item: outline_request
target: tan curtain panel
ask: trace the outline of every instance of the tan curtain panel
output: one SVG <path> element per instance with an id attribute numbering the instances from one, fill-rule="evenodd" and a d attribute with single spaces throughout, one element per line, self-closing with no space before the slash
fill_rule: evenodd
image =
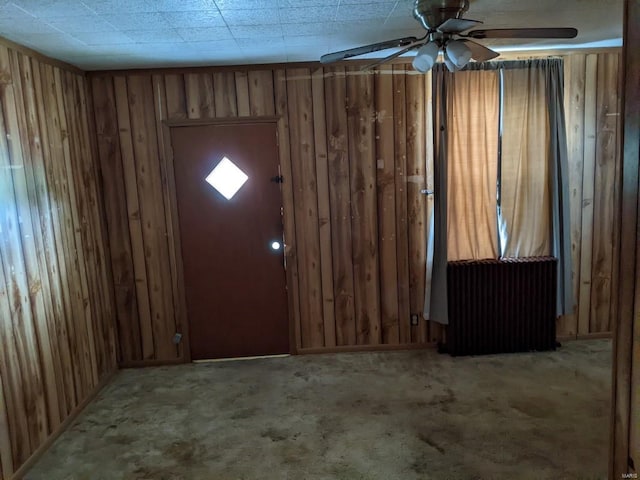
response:
<path id="1" fill-rule="evenodd" d="M 447 188 L 447 246 L 448 260 L 496 258 L 498 254 L 496 202 L 499 128 L 499 72 L 494 68 L 486 70 L 469 65 L 470 69 L 446 76 L 447 86 L 447 113 L 448 121 L 446 145 L 448 175 Z"/>
<path id="2" fill-rule="evenodd" d="M 501 256 L 508 257 L 545 256 L 551 254 L 551 204 L 549 144 L 550 133 L 545 70 L 530 62 L 517 68 L 506 68 L 502 70 L 503 80 L 503 113 L 500 210 L 500 236 Z"/>

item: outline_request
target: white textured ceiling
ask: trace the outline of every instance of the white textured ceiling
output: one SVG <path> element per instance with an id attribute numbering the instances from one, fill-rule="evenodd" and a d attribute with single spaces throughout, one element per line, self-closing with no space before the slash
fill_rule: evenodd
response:
<path id="1" fill-rule="evenodd" d="M 412 35 L 420 35 L 423 31 L 411 14 L 413 0 L 46 0 L 0 0 L 0 36 L 86 70 L 125 68 L 241 64 L 306 61 L 318 60 L 322 54 L 374 42 Z M 561 43 L 552 40 L 482 41 L 485 45 L 505 49 L 567 48 L 621 45 L 623 0 L 472 0 L 465 18 L 484 21 L 484 28 L 527 27 L 575 27 L 580 31 L 577 38 Z M 379 52 L 375 56 L 380 57 L 389 52 Z"/>

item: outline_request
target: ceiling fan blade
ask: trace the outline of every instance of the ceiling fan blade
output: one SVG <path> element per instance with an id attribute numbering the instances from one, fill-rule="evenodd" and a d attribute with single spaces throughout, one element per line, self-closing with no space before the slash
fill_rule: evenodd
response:
<path id="1" fill-rule="evenodd" d="M 404 47 L 419 40 L 417 37 L 406 37 L 368 45 L 322 55 L 319 61 L 324 64 L 330 63 L 352 57 L 374 52 L 391 48 Z"/>
<path id="2" fill-rule="evenodd" d="M 483 22 L 475 20 L 456 18 L 450 18 L 442 23 L 437 27 L 437 31 L 444 33 L 461 33 L 470 29 L 483 23 Z"/>
<path id="3" fill-rule="evenodd" d="M 481 62 L 488 61 L 499 56 L 499 53 L 471 40 L 463 39 L 465 40 L 460 40 L 465 43 L 472 53 L 472 58 L 477 62 Z"/>
<path id="4" fill-rule="evenodd" d="M 417 41 L 398 51 L 382 59 L 376 61 L 361 68 L 362 71 L 370 70 L 371 69 L 398 57 L 414 48 L 428 42 L 421 41 Z"/>
<path id="5" fill-rule="evenodd" d="M 576 38 L 578 31 L 574 28 L 517 28 L 515 29 L 500 29 L 478 30 L 473 30 L 465 36 L 476 39 L 493 38 Z"/>

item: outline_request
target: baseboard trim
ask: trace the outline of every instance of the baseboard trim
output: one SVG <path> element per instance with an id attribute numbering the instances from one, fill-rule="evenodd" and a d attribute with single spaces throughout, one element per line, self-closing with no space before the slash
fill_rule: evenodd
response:
<path id="1" fill-rule="evenodd" d="M 33 453 L 14 473 L 8 480 L 22 480 L 27 473 L 34 465 L 53 444 L 58 438 L 77 418 L 87 405 L 93 401 L 101 391 L 113 378 L 118 371 L 117 367 L 110 372 L 100 381 L 89 395 L 73 409 L 67 417 L 54 432 L 52 432 L 49 436 Z"/>
<path id="2" fill-rule="evenodd" d="M 297 354 L 301 355 L 312 354 L 337 353 L 358 352 L 392 351 L 410 350 L 429 349 L 436 349 L 436 343 L 421 343 L 419 344 L 393 344 L 371 345 L 338 346 L 332 347 L 308 348 L 302 348 L 298 349 Z"/>
<path id="3" fill-rule="evenodd" d="M 557 341 L 562 342 L 581 340 L 609 339 L 613 338 L 612 332 L 598 332 L 596 333 L 592 333 L 576 335 L 565 335 L 557 336 Z"/>
<path id="4" fill-rule="evenodd" d="M 144 360 L 124 361 L 119 364 L 119 368 L 123 369 L 134 368 L 142 368 L 149 367 L 166 366 L 177 365 L 186 363 L 190 363 L 182 358 L 175 358 L 173 359 L 158 359 Z"/>
<path id="5" fill-rule="evenodd" d="M 564 342 L 577 340 L 577 336 L 575 335 L 557 335 L 556 337 L 556 341 L 559 342 Z"/>
<path id="6" fill-rule="evenodd" d="M 612 332 L 600 332 L 598 333 L 593 333 L 581 335 L 578 335 L 577 339 L 579 340 L 600 339 L 610 339 L 614 338 Z"/>

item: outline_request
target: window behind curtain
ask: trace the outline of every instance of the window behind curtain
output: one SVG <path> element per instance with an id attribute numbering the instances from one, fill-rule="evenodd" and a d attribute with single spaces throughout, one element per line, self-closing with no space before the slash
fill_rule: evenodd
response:
<path id="1" fill-rule="evenodd" d="M 549 129 L 548 106 L 546 96 L 546 75 L 543 69 L 531 65 L 518 68 L 506 68 L 502 70 L 503 92 L 503 127 L 501 147 L 500 229 L 501 255 L 507 257 L 545 256 L 551 254 L 551 234 L 550 225 L 551 205 L 549 147 Z"/>
<path id="2" fill-rule="evenodd" d="M 499 123 L 499 70 L 492 69 L 461 71 L 448 76 L 449 86 L 447 110 L 448 120 L 447 159 L 448 167 L 447 244 L 448 260 L 494 258 L 498 256 L 496 199 L 496 188 L 498 157 Z"/>
<path id="3" fill-rule="evenodd" d="M 551 199 L 549 165 L 549 126 L 545 71 L 532 63 L 514 62 L 511 68 L 502 63 L 499 68 L 485 69 L 481 65 L 447 76 L 449 90 L 447 98 L 448 132 L 447 147 L 448 179 L 447 238 L 448 260 L 536 256 L 549 255 L 551 250 Z"/>

